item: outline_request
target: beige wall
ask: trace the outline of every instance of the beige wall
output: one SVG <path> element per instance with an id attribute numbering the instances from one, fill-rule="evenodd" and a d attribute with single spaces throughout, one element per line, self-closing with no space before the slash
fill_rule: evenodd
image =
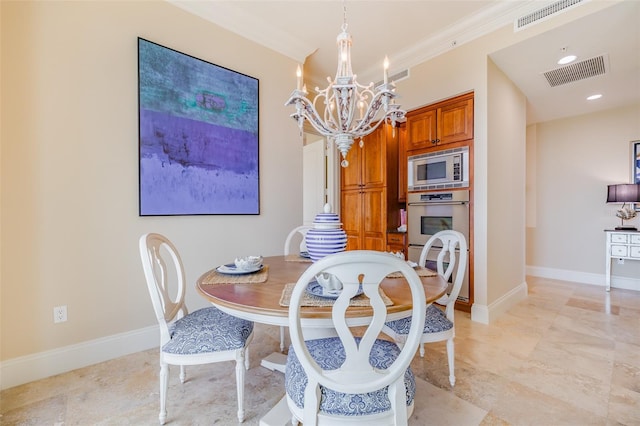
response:
<path id="1" fill-rule="evenodd" d="M 527 230 L 527 265 L 531 266 L 593 274 L 604 274 L 605 260 L 605 236 L 603 230 L 612 228 L 621 224 L 614 211 L 622 206 L 606 204 L 606 189 L 609 184 L 630 182 L 630 140 L 640 140 L 640 104 L 606 111 L 538 124 L 526 143 L 534 147 L 536 161 L 528 161 L 527 166 L 535 169 L 535 184 L 536 189 L 535 210 L 536 221 Z M 614 274 L 636 278 L 640 277 L 640 263 L 628 262 L 624 265 L 614 265 Z M 636 217 L 629 224 L 640 227 L 640 218 Z"/>
<path id="2" fill-rule="evenodd" d="M 288 230 L 302 222 L 302 143 L 284 103 L 295 82 L 295 62 L 234 35 L 162 1 L 129 2 L 2 2 L 2 112 L 1 147 L 2 165 L 1 360 L 5 360 L 150 326 L 155 322 L 142 273 L 137 246 L 139 235 L 153 230 L 168 235 L 182 252 L 190 283 L 208 269 L 243 254 L 280 254 Z M 218 216 L 138 217 L 138 197 L 137 36 L 260 79 L 260 216 Z M 68 305 L 68 322 L 53 325 L 52 308 L 58 305 Z M 206 305 L 191 287 L 188 301 L 192 308 Z"/>
<path id="3" fill-rule="evenodd" d="M 488 227 L 487 259 L 488 264 L 487 287 L 487 299 L 490 304 L 525 282 L 525 194 L 526 98 L 519 90 L 493 62 L 488 60 L 488 162 L 487 166 L 488 190 Z"/>

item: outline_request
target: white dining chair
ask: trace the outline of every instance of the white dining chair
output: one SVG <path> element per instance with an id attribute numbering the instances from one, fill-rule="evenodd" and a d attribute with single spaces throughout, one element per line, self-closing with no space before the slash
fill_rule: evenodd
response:
<path id="1" fill-rule="evenodd" d="M 146 282 L 160 330 L 160 423 L 164 424 L 167 418 L 166 403 L 168 383 L 169 365 L 180 365 L 180 379 L 183 384 L 185 380 L 185 366 L 235 360 L 238 407 L 237 417 L 240 422 L 244 421 L 245 413 L 243 404 L 244 388 L 244 371 L 249 368 L 248 346 L 253 336 L 253 322 L 237 318 L 222 312 L 214 307 L 205 308 L 189 313 L 184 301 L 186 291 L 184 268 L 177 249 L 166 237 L 155 233 L 150 233 L 140 236 L 139 249 Z"/>
<path id="2" fill-rule="evenodd" d="M 286 238 L 284 246 L 284 256 L 294 253 L 298 253 L 306 251 L 305 237 L 308 230 L 313 228 L 311 226 L 303 225 L 297 227 L 290 231 Z M 297 241 L 297 237 L 301 236 L 301 240 L 297 248 L 292 247 L 292 244 Z"/>
<path id="3" fill-rule="evenodd" d="M 306 241 L 305 243 L 306 232 L 313 227 L 305 225 L 297 227 L 290 231 L 286 238 L 284 246 L 284 255 L 295 254 L 301 253 L 306 251 Z M 284 353 L 285 347 L 285 338 L 286 332 L 285 327 L 280 327 L 280 351 Z M 298 238 L 301 240 L 296 249 L 294 250 L 293 244 L 297 242 Z"/>
<path id="4" fill-rule="evenodd" d="M 447 293 L 431 305 L 426 308 L 426 317 L 422 337 L 420 343 L 420 356 L 424 358 L 424 344 L 446 340 L 449 370 L 449 380 L 451 387 L 455 385 L 454 363 L 455 353 L 454 341 L 455 335 L 455 304 L 465 275 L 467 260 L 467 243 L 464 235 L 459 232 L 451 230 L 444 230 L 435 234 L 428 240 L 421 253 L 418 265 L 424 266 L 427 262 L 427 257 L 430 250 L 439 250 L 436 262 L 437 273 L 447 281 L 453 280 L 453 285 L 449 286 Z M 403 345 L 407 338 L 409 330 L 412 326 L 410 318 L 386 322 L 383 332 L 393 338 L 399 345 Z M 444 310 L 436 305 L 444 306 Z"/>
<path id="5" fill-rule="evenodd" d="M 382 252 L 370 251 L 347 251 L 325 257 L 311 265 L 298 280 L 292 292 L 289 310 L 289 320 L 291 347 L 288 354 L 285 377 L 286 399 L 295 424 L 300 421 L 305 425 L 340 425 L 358 423 L 373 425 L 405 425 L 413 411 L 415 392 L 415 379 L 409 366 L 418 346 L 422 327 L 413 326 L 402 350 L 394 342 L 378 339 L 387 314 L 387 308 L 379 291 L 381 282 L 388 274 L 399 271 L 406 277 L 412 296 L 413 309 L 410 316 L 414 324 L 422 324 L 424 320 L 425 293 L 420 279 L 415 271 L 403 260 Z M 303 334 L 303 316 L 301 304 L 309 282 L 322 272 L 334 275 L 344 286 L 332 309 L 332 322 L 338 337 L 305 340 Z M 362 291 L 369 299 L 374 314 L 366 327 L 349 328 L 347 311 L 351 298 Z"/>

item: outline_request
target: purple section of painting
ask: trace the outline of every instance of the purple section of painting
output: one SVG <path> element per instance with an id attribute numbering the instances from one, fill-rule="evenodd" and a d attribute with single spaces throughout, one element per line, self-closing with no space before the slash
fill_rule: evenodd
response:
<path id="1" fill-rule="evenodd" d="M 140 145 L 141 211 L 142 215 L 189 214 L 255 214 L 259 212 L 258 151 L 258 136 L 245 131 L 143 109 L 140 112 Z"/>

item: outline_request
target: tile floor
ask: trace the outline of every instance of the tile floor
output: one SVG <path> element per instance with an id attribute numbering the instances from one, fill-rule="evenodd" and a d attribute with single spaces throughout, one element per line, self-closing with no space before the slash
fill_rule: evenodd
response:
<path id="1" fill-rule="evenodd" d="M 410 425 L 640 425 L 640 292 L 614 289 L 608 294 L 600 287 L 527 276 L 530 296 L 492 324 L 486 325 L 471 322 L 468 314 L 458 312 L 456 318 L 456 385 L 452 390 L 447 380 L 446 350 L 444 344 L 429 344 L 424 360 L 417 356 L 412 365 L 419 380 L 416 407 Z M 149 350 L 2 391 L 0 395 L 0 425 L 156 425 L 158 412 L 157 350 Z M 169 414 L 168 425 L 220 425 L 237 424 L 233 364 L 223 363 L 189 368 L 187 382 L 180 385 L 175 368 L 171 373 L 168 408 Z M 278 348 L 278 328 L 257 325 L 246 382 L 247 425 L 257 425 L 259 420 L 283 395 L 283 376 L 260 367 L 257 361 Z"/>

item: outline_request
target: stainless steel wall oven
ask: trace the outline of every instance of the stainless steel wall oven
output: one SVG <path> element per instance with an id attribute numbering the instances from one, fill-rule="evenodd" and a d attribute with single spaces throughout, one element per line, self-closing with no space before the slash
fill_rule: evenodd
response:
<path id="1" fill-rule="evenodd" d="M 408 257 L 410 261 L 418 262 L 422 249 L 430 237 L 441 230 L 452 229 L 462 233 L 465 237 L 469 246 L 469 225 L 470 221 L 469 212 L 469 190 L 454 190 L 446 192 L 417 192 L 409 193 L 407 201 L 408 231 Z M 462 288 L 459 295 L 459 299 L 469 302 L 469 265 L 467 265 Z M 427 256 L 427 267 L 435 270 L 435 262 L 438 251 L 433 249 Z"/>

